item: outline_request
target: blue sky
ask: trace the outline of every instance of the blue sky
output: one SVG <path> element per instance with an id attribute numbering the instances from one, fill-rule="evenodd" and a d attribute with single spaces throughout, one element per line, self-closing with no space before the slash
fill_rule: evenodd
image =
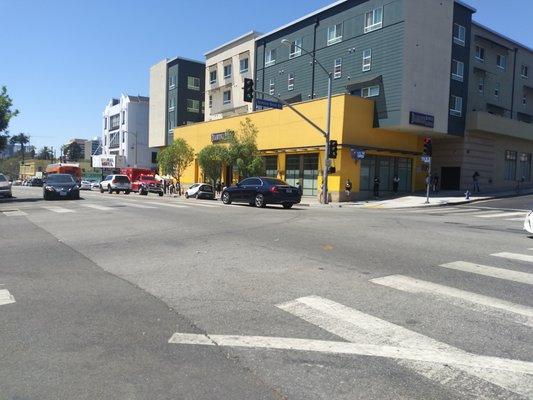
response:
<path id="1" fill-rule="evenodd" d="M 32 144 L 38 147 L 46 145 L 58 148 L 70 137 L 90 138 L 101 134 L 101 114 L 108 100 L 122 93 L 148 95 L 149 67 L 165 57 L 182 56 L 202 60 L 204 52 L 252 29 L 265 32 L 291 21 L 332 2 L 331 0 L 200 0 L 0 0 L 1 34 L 5 36 L 0 47 L 0 85 L 8 85 L 8 90 L 21 114 L 11 122 L 10 133 L 26 132 L 30 135 Z M 475 20 L 533 48 L 533 29 L 530 22 L 533 11 L 533 0 L 467 0 L 467 3 L 478 9 Z"/>

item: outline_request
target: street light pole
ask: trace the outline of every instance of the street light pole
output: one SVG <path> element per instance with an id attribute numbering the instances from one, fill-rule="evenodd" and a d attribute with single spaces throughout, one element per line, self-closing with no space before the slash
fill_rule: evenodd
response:
<path id="1" fill-rule="evenodd" d="M 312 58 L 314 63 L 316 63 L 325 72 L 328 77 L 327 109 L 326 114 L 326 127 L 324 135 L 325 139 L 324 167 L 323 172 L 323 182 L 322 199 L 325 205 L 329 203 L 328 188 L 328 177 L 330 164 L 329 155 L 329 147 L 331 123 L 331 114 L 332 92 L 332 88 L 333 74 L 326 69 L 316 58 L 313 54 L 301 46 L 295 43 L 291 43 L 288 39 L 282 39 L 281 43 L 289 48 L 293 45 Z"/>

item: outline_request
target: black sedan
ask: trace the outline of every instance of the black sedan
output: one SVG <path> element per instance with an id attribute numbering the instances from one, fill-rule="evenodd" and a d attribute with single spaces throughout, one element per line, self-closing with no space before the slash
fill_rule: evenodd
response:
<path id="1" fill-rule="evenodd" d="M 229 204 L 236 202 L 248 203 L 257 207 L 264 207 L 268 204 L 281 204 L 284 208 L 289 209 L 295 204 L 301 203 L 301 195 L 298 188 L 289 185 L 285 182 L 276 178 L 260 177 L 251 177 L 243 180 L 235 185 L 224 189 L 221 196 L 223 204 Z"/>
<path id="2" fill-rule="evenodd" d="M 46 179 L 43 188 L 43 196 L 44 200 L 68 198 L 73 199 L 79 199 L 80 197 L 79 186 L 76 180 L 71 175 L 67 174 L 50 174 Z"/>

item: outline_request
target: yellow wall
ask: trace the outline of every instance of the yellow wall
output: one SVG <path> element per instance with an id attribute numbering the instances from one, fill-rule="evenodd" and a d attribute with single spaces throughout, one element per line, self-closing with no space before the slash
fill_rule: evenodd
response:
<path id="1" fill-rule="evenodd" d="M 380 152 L 366 151 L 370 155 L 413 157 L 413 184 L 425 178 L 417 177 L 418 156 L 395 153 L 395 150 L 414 153 L 422 151 L 422 139 L 416 134 L 373 128 L 374 114 L 374 102 L 369 100 L 349 95 L 336 95 L 332 100 L 331 139 L 339 141 L 338 158 L 332 162 L 338 172 L 330 176 L 328 183 L 333 199 L 342 198 L 342 193 L 347 177 L 352 181 L 354 193 L 359 190 L 360 163 L 352 160 L 348 146 L 359 146 L 363 148 L 377 148 Z M 174 129 L 174 138 L 183 138 L 198 152 L 206 146 L 211 144 L 211 134 L 224 132 L 229 130 L 239 131 L 240 123 L 248 117 L 259 131 L 257 142 L 259 150 L 268 154 L 270 150 L 275 150 L 271 154 L 278 154 L 278 167 L 280 178 L 285 179 L 285 153 L 295 153 L 316 152 L 324 147 L 324 136 L 286 106 L 283 110 L 266 110 L 238 116 L 180 127 Z M 325 98 L 293 105 L 320 127 L 325 127 L 326 105 Z M 183 173 L 182 182 L 186 185 L 196 182 L 202 175 L 196 162 Z M 324 162 L 322 149 L 319 159 L 319 169 L 322 170 Z M 420 189 L 420 185 L 415 185 L 415 189 Z M 317 186 L 321 185 L 321 177 Z"/>
<path id="2" fill-rule="evenodd" d="M 21 162 L 20 169 L 20 179 L 24 180 L 36 176 L 36 173 L 40 171 L 43 172 L 46 170 L 46 166 L 51 162 L 48 160 L 43 160 L 32 159 L 28 160 L 25 160 L 23 165 Z"/>

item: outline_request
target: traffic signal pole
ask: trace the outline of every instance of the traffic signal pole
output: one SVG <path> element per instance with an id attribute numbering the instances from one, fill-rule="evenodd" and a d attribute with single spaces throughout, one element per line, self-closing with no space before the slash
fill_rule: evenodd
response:
<path id="1" fill-rule="evenodd" d="M 430 204 L 429 196 L 430 196 L 431 175 L 432 158 L 431 156 L 428 166 L 427 184 L 426 197 L 426 204 Z"/>

